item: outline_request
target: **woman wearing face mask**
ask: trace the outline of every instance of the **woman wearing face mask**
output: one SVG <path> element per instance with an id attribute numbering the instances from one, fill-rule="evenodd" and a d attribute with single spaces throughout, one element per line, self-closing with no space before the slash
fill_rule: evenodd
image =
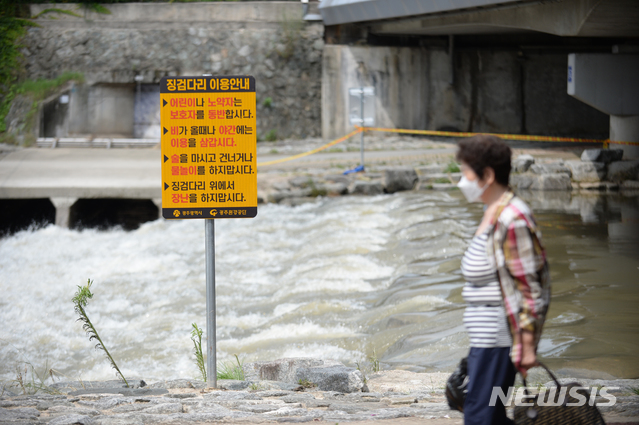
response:
<path id="1" fill-rule="evenodd" d="M 494 406 L 489 406 L 494 388 L 500 388 L 505 395 L 513 384 L 517 370 L 524 374 L 537 363 L 536 352 L 550 299 L 550 284 L 545 252 L 541 244 L 541 235 L 529 207 L 511 191 L 508 185 L 511 166 L 511 149 L 497 137 L 482 135 L 460 141 L 456 160 L 461 162 L 462 177 L 458 186 L 469 202 L 483 202 L 485 206 L 483 218 L 462 260 L 462 272 L 466 281 L 462 295 L 467 304 L 463 319 L 470 338 L 470 352 L 468 358 L 468 390 L 464 405 L 464 424 L 512 424 L 506 416 L 505 407 L 498 396 Z"/>

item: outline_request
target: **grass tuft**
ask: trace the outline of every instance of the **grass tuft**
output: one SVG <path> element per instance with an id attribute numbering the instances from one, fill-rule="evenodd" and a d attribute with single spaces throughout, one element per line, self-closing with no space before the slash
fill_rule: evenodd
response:
<path id="1" fill-rule="evenodd" d="M 460 168 L 458 164 L 451 160 L 443 171 L 445 173 L 455 173 L 460 172 Z"/>
<path id="2" fill-rule="evenodd" d="M 83 74 L 72 72 L 65 72 L 56 78 L 52 79 L 27 80 L 18 85 L 17 89 L 17 93 L 30 95 L 31 98 L 35 101 L 39 101 L 44 99 L 52 94 L 54 94 L 57 89 L 69 81 L 83 82 L 84 80 Z"/>
<path id="3" fill-rule="evenodd" d="M 59 391 L 46 385 L 47 380 L 51 379 L 52 383 L 54 381 L 54 377 L 57 372 L 51 367 L 49 365 L 47 360 L 42 370 L 38 371 L 30 362 L 24 362 L 22 367 L 20 366 L 16 367 L 16 377 L 12 382 L 22 391 L 23 395 L 34 395 L 40 392 L 43 392 L 52 395 L 58 395 L 63 394 Z"/>
<path id="4" fill-rule="evenodd" d="M 36 15 L 35 15 L 30 19 L 37 19 L 43 15 L 50 13 L 66 14 L 67 15 L 79 18 L 82 18 L 82 16 L 70 10 L 55 8 L 47 8 L 42 11 Z"/>
<path id="5" fill-rule="evenodd" d="M 275 129 L 271 129 L 266 133 L 264 137 L 265 141 L 269 142 L 273 142 L 277 140 L 277 133 Z"/>
<path id="6" fill-rule="evenodd" d="M 218 364 L 217 369 L 217 379 L 237 380 L 241 381 L 245 380 L 244 372 L 243 367 L 243 362 L 241 362 L 237 354 L 233 354 L 236 360 L 236 363 L 230 362 L 222 362 Z"/>
<path id="7" fill-rule="evenodd" d="M 191 339 L 194 345 L 194 352 L 196 364 L 200 372 L 202 378 L 205 383 L 207 380 L 207 376 L 202 348 L 202 337 L 203 333 L 202 329 L 198 327 L 196 323 L 192 323 Z"/>
<path id="8" fill-rule="evenodd" d="M 27 96 L 33 101 L 32 105 L 25 118 L 25 127 L 29 133 L 35 122 L 35 118 L 41 101 L 53 94 L 62 86 L 69 81 L 84 82 L 83 73 L 66 72 L 54 79 L 49 79 L 27 80 L 11 86 L 0 104 L 0 132 L 6 131 L 5 117 L 9 112 L 12 102 L 17 95 L 23 95 Z"/>
<path id="9" fill-rule="evenodd" d="M 436 178 L 433 182 L 435 183 L 442 184 L 448 184 L 452 183 L 450 179 L 448 178 L 442 177 L 438 177 L 440 178 Z"/>

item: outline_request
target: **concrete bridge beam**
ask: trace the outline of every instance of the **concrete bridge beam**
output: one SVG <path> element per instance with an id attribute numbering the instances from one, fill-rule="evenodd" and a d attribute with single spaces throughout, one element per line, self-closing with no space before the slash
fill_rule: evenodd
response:
<path id="1" fill-rule="evenodd" d="M 71 208 L 78 198 L 64 197 L 54 197 L 50 199 L 51 203 L 55 206 L 56 212 L 55 224 L 60 227 L 67 228 L 69 227 L 70 215 Z"/>

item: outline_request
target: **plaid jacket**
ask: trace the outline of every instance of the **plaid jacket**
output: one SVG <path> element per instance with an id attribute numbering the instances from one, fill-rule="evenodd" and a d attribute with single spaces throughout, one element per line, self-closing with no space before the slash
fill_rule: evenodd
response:
<path id="1" fill-rule="evenodd" d="M 487 247 L 488 258 L 497 269 L 502 292 L 504 305 L 510 328 L 514 343 L 511 352 L 511 358 L 515 366 L 520 366 L 522 351 L 519 337 L 521 330 L 531 331 L 534 336 L 534 346 L 536 351 L 550 302 L 551 286 L 545 251 L 541 243 L 541 234 L 532 216 L 532 212 L 526 204 L 511 191 L 507 191 L 500 200 L 498 208 L 492 220 Z"/>

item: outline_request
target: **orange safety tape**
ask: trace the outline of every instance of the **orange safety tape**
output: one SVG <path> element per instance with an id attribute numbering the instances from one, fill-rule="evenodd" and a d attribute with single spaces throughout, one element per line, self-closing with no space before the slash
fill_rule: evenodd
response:
<path id="1" fill-rule="evenodd" d="M 618 144 L 635 146 L 639 146 L 639 142 L 633 142 L 615 141 L 607 140 L 608 143 L 614 144 Z"/>
<path id="2" fill-rule="evenodd" d="M 344 136 L 318 148 L 303 153 L 280 159 L 266 162 L 258 163 L 257 166 L 271 165 L 296 159 L 316 153 L 342 142 L 363 131 L 370 131 L 387 132 L 409 134 L 417 134 L 438 136 L 459 137 L 471 137 L 477 135 L 491 135 L 499 137 L 503 139 L 525 141 L 552 142 L 562 142 L 593 143 L 602 144 L 605 149 L 609 148 L 609 144 L 619 144 L 635 146 L 639 146 L 639 142 L 610 141 L 609 139 L 588 139 L 564 137 L 525 135 L 489 133 L 461 132 L 422 130 L 396 129 L 391 128 L 365 127 L 355 126 L 356 130 Z"/>
<path id="3" fill-rule="evenodd" d="M 266 162 L 257 163 L 257 166 L 262 166 L 275 164 L 292 160 L 296 159 L 316 153 L 342 142 L 357 134 L 361 133 L 363 131 L 361 127 L 358 127 L 357 129 L 350 133 L 342 137 L 332 141 L 318 148 L 303 153 L 280 159 Z"/>
<path id="4" fill-rule="evenodd" d="M 512 140 L 534 141 L 547 142 L 569 142 L 592 143 L 604 144 L 607 140 L 595 139 L 587 139 L 563 137 L 524 135 L 488 133 L 460 132 L 421 130 L 412 130 L 387 128 L 369 127 L 365 127 L 365 131 L 374 131 L 400 133 L 413 134 L 419 134 L 439 136 L 460 137 L 471 137 L 477 135 L 491 135 L 499 137 L 503 139 Z M 615 142 L 613 143 L 636 144 L 633 142 Z M 357 129 L 362 127 L 356 126 Z"/>

